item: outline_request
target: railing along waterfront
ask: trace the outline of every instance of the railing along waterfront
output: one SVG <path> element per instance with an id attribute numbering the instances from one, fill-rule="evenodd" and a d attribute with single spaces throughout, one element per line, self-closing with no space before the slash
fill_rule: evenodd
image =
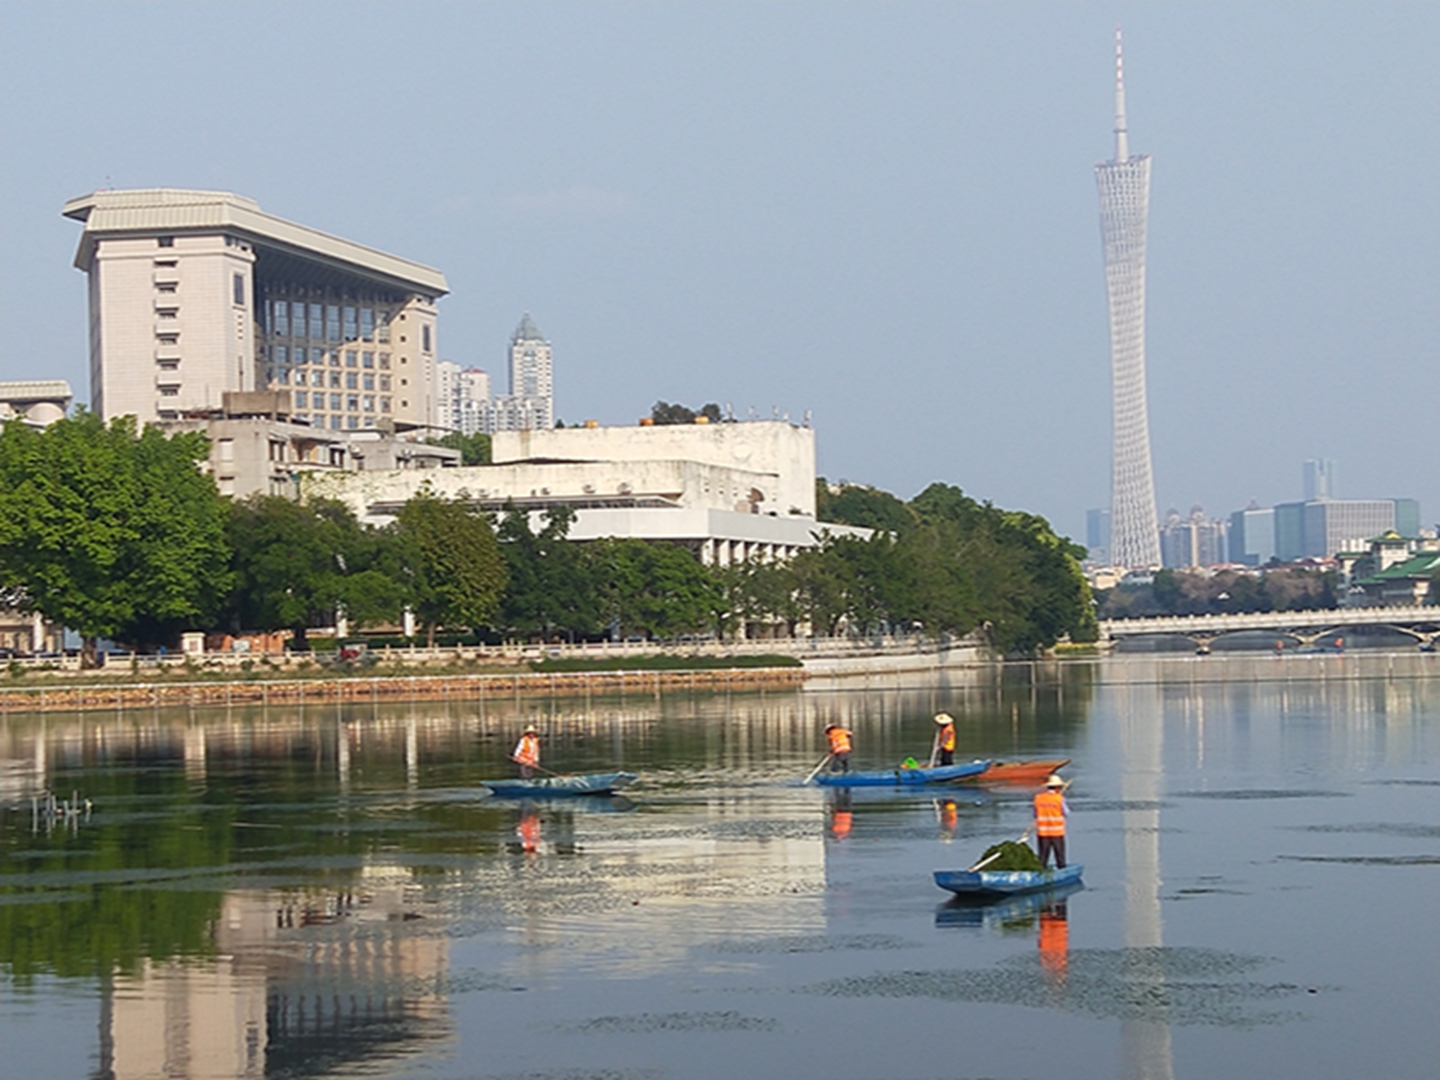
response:
<path id="1" fill-rule="evenodd" d="M 427 648 L 418 646 L 382 647 L 367 650 L 365 656 L 379 663 L 422 666 L 448 662 L 518 664 L 547 659 L 596 659 L 662 655 L 716 658 L 779 655 L 794 658 L 938 653 L 983 644 L 976 636 L 932 638 L 921 635 L 886 634 L 720 641 L 716 639 L 557 643 L 508 642 L 496 645 L 468 645 Z M 339 657 L 335 650 L 275 653 L 239 651 L 157 655 L 121 652 L 101 653 L 102 669 L 149 671 L 180 669 L 254 668 L 258 666 L 282 669 L 338 663 Z M 79 654 L 19 657 L 5 662 L 24 670 L 81 671 Z"/>
<path id="2" fill-rule="evenodd" d="M 533 695 L 558 696 L 652 694 L 690 690 L 709 692 L 800 687 L 806 676 L 801 667 L 753 667 L 676 670 L 636 670 L 422 675 L 418 674 L 352 675 L 348 677 L 55 685 L 0 688 L 0 713 L 120 711 L 142 709 L 367 704 L 416 701 L 475 702 Z"/>

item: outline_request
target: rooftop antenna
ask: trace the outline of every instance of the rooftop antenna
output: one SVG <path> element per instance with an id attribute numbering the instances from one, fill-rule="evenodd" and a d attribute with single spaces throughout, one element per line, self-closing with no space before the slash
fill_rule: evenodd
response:
<path id="1" fill-rule="evenodd" d="M 1122 163 L 1129 160 L 1128 139 L 1124 89 L 1122 35 L 1121 27 L 1117 26 L 1116 31 L 1116 115 L 1114 132 L 1116 139 L 1115 161 Z"/>

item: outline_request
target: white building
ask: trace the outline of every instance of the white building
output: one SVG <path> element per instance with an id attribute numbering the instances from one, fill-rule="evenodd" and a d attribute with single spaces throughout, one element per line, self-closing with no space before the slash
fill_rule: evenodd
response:
<path id="1" fill-rule="evenodd" d="M 34 427 L 44 427 L 66 415 L 73 397 L 68 381 L 63 380 L 0 381 L 0 423 L 17 418 Z"/>
<path id="2" fill-rule="evenodd" d="M 313 474 L 303 477 L 304 494 L 342 499 L 365 521 L 384 525 L 424 483 L 440 497 L 466 500 L 491 512 L 513 505 L 536 513 L 564 505 L 577 513 L 569 534 L 574 540 L 629 537 L 680 544 L 691 549 L 706 563 L 726 564 L 751 558 L 786 558 L 818 543 L 822 534 L 869 536 L 870 530 L 818 522 L 815 516 L 815 432 L 784 422 L 770 422 L 529 430 L 494 434 L 492 464 L 426 472 L 410 471 Z"/>
<path id="3" fill-rule="evenodd" d="M 437 346 L 436 301 L 449 290 L 440 271 L 263 213 L 253 200 L 226 192 L 155 189 L 98 192 L 69 201 L 62 212 L 85 226 L 74 262 L 89 278 L 91 406 L 106 419 L 132 413 L 143 423 L 202 416 L 222 409 L 224 393 L 272 389 L 289 394 L 291 421 L 333 431 L 426 431 L 439 426 L 434 373 Z"/>
<path id="4" fill-rule="evenodd" d="M 441 361 L 437 366 L 437 395 L 441 410 L 440 425 L 469 436 L 487 430 L 490 405 L 490 378 L 488 373 L 479 368 L 461 368 L 459 364 L 449 361 Z"/>

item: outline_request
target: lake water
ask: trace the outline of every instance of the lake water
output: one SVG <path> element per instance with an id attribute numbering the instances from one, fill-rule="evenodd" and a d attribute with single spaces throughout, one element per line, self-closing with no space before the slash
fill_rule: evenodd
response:
<path id="1" fill-rule="evenodd" d="M 0 717 L 0 1077 L 647 1077 L 1435 1077 L 1440 1059 L 1440 660 L 1410 655 L 1193 661 L 1168 668 L 1140 658 L 1017 667 L 902 685 L 817 686 L 797 693 L 465 702 L 434 705 Z M 928 756 L 937 707 L 957 717 L 961 758 L 1070 757 L 1070 861 L 1085 864 L 1083 889 L 985 907 L 953 906 L 931 880 L 933 870 L 962 868 L 1030 823 L 1029 790 L 856 791 L 849 800 L 798 782 L 824 754 L 823 725 L 835 719 L 856 731 L 856 768 Z M 626 798 L 521 803 L 481 797 L 475 782 L 511 772 L 504 757 L 529 720 L 545 731 L 545 765 L 570 772 L 627 768 L 641 776 Z M 93 804 L 72 819 L 36 817 L 31 801 L 43 788 Z"/>

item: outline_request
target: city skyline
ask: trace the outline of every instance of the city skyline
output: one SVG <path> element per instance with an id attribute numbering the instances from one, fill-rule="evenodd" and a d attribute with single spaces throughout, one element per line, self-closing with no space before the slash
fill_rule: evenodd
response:
<path id="1" fill-rule="evenodd" d="M 1147 393 L 1157 507 L 1272 505 L 1294 495 L 1293 462 L 1316 457 L 1343 460 L 1345 492 L 1419 497 L 1427 525 L 1440 507 L 1440 477 L 1424 453 L 1396 453 L 1387 433 L 1422 446 L 1440 393 L 1440 223 L 1430 181 L 1440 164 L 1440 80 L 1430 59 L 1440 20 L 1433 6 L 1110 5 L 962 7 L 821 8 L 433 6 L 427 19 L 401 24 L 363 7 L 336 21 L 322 5 L 77 8 L 62 4 L 0 10 L 12 54 L 0 72 L 0 124 L 10 165 L 0 183 L 0 379 L 66 378 L 83 398 L 87 353 L 84 282 L 69 265 L 75 226 L 55 213 L 64 200 L 97 188 L 175 187 L 243 192 L 290 219 L 446 270 L 441 359 L 490 368 L 519 311 L 538 310 L 565 358 L 557 415 L 629 424 L 656 400 L 733 402 L 737 414 L 812 411 L 824 437 L 821 473 L 911 495 L 936 478 L 1003 506 L 1034 510 L 1078 538 L 1087 508 L 1108 502 L 1109 393 L 1089 169 L 1106 152 L 1095 137 L 1112 112 L 1108 46 L 1117 20 L 1131 41 L 1129 118 L 1162 163 L 1148 230 Z M 367 129 L 404 132 L 405 153 L 379 153 L 344 123 L 304 122 L 296 102 L 330 90 L 304 43 L 323 37 L 347 55 L 365 55 L 381 41 L 396 65 L 423 65 L 434 85 L 425 110 L 407 109 L 377 82 L 348 83 L 346 112 L 368 116 Z M 259 29 L 283 17 L 286 30 L 253 55 L 252 110 L 266 118 L 263 144 L 224 123 L 235 93 L 202 45 L 230 24 Z M 525 80 L 526 60 L 500 52 L 477 69 L 474 49 L 505 39 L 544 42 L 549 79 Z M 124 60 L 145 50 L 168 57 L 165 73 Z"/>

